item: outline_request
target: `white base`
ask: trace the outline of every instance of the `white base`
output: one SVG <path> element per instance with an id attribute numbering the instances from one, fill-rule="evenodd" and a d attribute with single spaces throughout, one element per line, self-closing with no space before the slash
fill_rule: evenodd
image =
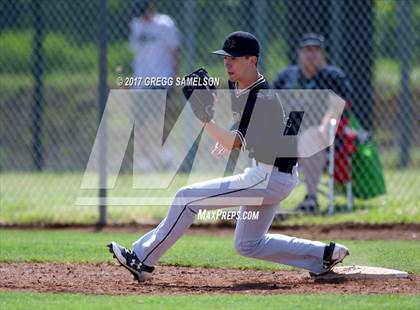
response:
<path id="1" fill-rule="evenodd" d="M 407 272 L 379 267 L 363 266 L 356 266 L 346 266 L 336 267 L 330 272 L 324 275 L 316 277 L 318 279 L 379 279 L 402 278 L 407 278 L 408 274 Z"/>

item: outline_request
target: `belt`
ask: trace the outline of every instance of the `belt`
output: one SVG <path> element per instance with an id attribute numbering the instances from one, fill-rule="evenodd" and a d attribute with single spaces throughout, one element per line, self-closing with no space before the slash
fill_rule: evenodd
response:
<path id="1" fill-rule="evenodd" d="M 264 170 L 268 172 L 270 172 L 276 167 L 279 172 L 281 172 L 289 174 L 293 174 L 293 168 L 296 166 L 292 165 L 271 165 L 260 162 L 254 159 L 255 165 Z"/>

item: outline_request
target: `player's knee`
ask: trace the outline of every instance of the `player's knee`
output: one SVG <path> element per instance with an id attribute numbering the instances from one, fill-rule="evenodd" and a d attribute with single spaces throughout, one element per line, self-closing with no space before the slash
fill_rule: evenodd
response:
<path id="1" fill-rule="evenodd" d="M 186 208 L 187 212 L 194 216 L 198 213 L 199 206 L 197 206 L 191 205 L 191 199 L 193 198 L 191 195 L 191 189 L 188 187 L 181 187 L 177 192 L 174 199 L 173 206 L 177 206 L 181 208 L 181 209 Z"/>
<path id="2" fill-rule="evenodd" d="M 243 241 L 235 240 L 235 249 L 238 254 L 244 256 L 248 257 L 252 257 L 256 255 L 256 254 L 259 250 L 260 242 L 262 241 L 258 240 L 249 240 Z"/>
<path id="3" fill-rule="evenodd" d="M 185 206 L 187 203 L 186 198 L 186 194 L 187 188 L 185 187 L 181 187 L 176 193 L 175 198 L 173 203 L 174 205 L 178 205 Z"/>

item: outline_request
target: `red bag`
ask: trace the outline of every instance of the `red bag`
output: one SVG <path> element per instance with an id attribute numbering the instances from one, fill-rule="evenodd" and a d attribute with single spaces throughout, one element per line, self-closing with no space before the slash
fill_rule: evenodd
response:
<path id="1" fill-rule="evenodd" d="M 335 182 L 340 183 L 345 183 L 351 179 L 351 163 L 350 159 L 351 155 L 355 153 L 357 149 L 356 142 L 357 137 L 357 133 L 348 127 L 349 122 L 348 118 L 343 118 L 340 122 L 337 130 L 337 134 L 335 142 L 334 165 L 334 178 Z"/>

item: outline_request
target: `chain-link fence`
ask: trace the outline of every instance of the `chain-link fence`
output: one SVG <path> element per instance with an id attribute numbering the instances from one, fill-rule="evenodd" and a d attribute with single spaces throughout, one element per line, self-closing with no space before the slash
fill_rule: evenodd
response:
<path id="1" fill-rule="evenodd" d="M 88 1 L 0 0 L 0 127 L 1 223 L 94 223 L 98 221 L 98 204 L 106 202 L 94 198 L 106 192 L 80 188 L 110 89 L 132 88 L 141 85 L 136 78 L 149 75 L 180 76 L 204 66 L 212 76 L 220 78 L 220 88 L 227 88 L 227 78 L 222 59 L 209 52 L 222 47 L 225 36 L 235 30 L 249 31 L 257 36 L 261 45 L 259 68 L 269 82 L 274 81 L 278 73 L 297 61 L 297 45 L 303 33 L 315 32 L 324 36 L 326 61 L 342 69 L 351 85 L 351 119 L 349 127 L 356 134 L 365 133 L 371 139 L 357 143 L 358 153 L 352 155 L 355 192 L 354 210 L 361 218 L 365 213 L 369 222 L 379 218 L 368 219 L 370 210 L 377 210 L 375 214 L 386 214 L 378 220 L 389 221 L 412 221 L 418 219 L 420 150 L 419 126 L 420 64 L 420 2 L 415 0 L 339 1 L 327 0 L 242 0 L 220 1 L 194 0 L 153 0 L 156 12 L 148 11 L 146 1 L 102 0 Z M 162 218 L 167 207 L 140 208 L 134 203 L 112 202 L 112 197 L 141 197 L 157 193 L 152 190 L 133 189 L 132 180 L 134 143 L 130 133 L 118 180 L 113 189 L 108 191 L 108 222 L 148 221 Z M 171 166 L 180 163 L 186 151 L 177 152 L 176 145 L 157 156 L 141 156 L 147 182 L 161 178 Z M 141 112 L 148 132 L 141 134 L 145 145 L 150 148 L 162 123 L 153 119 L 158 112 L 152 108 Z M 180 166 L 181 173 L 163 195 L 167 195 L 186 182 L 185 172 L 191 167 L 195 151 L 193 146 Z M 306 192 L 305 186 L 301 186 L 282 206 L 292 209 L 302 200 Z M 182 101 L 179 89 L 171 89 L 168 102 L 174 102 L 170 116 L 176 115 Z M 221 165 L 210 158 L 199 178 L 205 179 Z M 326 201 L 321 197 L 319 203 L 322 210 L 326 208 Z M 386 193 L 382 193 L 381 173 L 384 178 Z M 207 149 L 211 151 L 212 141 L 206 140 Z M 79 203 L 81 198 L 89 198 L 89 203 Z M 189 126 L 185 124 L 184 131 L 188 138 Z M 312 88 L 302 85 L 291 88 Z M 113 144 L 104 146 L 113 150 Z M 372 197 L 364 193 L 373 191 Z"/>

